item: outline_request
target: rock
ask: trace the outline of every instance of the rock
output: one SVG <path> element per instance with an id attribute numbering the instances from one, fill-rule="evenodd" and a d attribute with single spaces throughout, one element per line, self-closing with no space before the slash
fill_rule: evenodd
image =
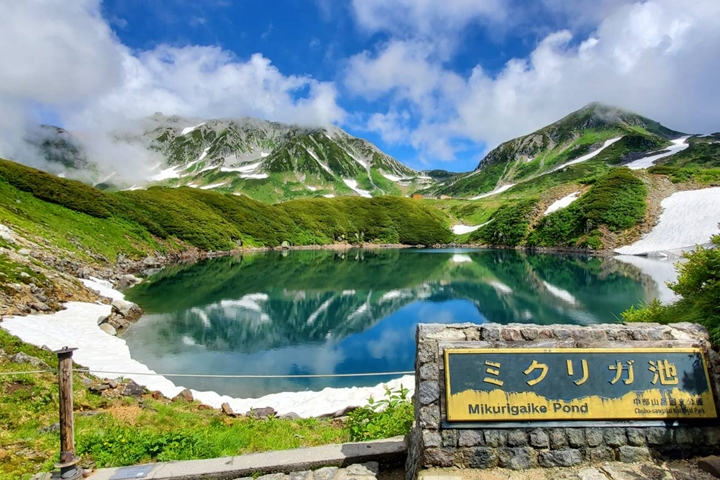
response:
<path id="1" fill-rule="evenodd" d="M 314 480 L 332 480 L 336 475 L 338 471 L 338 467 L 324 467 L 314 471 Z"/>
<path id="2" fill-rule="evenodd" d="M 346 473 L 350 476 L 376 476 L 378 466 L 377 462 L 370 462 L 367 464 L 352 464 L 346 468 Z M 370 465 L 375 468 L 372 470 L 367 466 Z"/>
<path id="3" fill-rule="evenodd" d="M 200 404 L 197 406 L 197 410 L 211 410 L 214 408 L 210 406 L 205 404 Z"/>
<path id="4" fill-rule="evenodd" d="M 579 480 L 607 480 L 607 478 L 602 472 L 595 468 L 591 467 L 590 468 L 586 468 L 579 471 L 577 475 Z"/>
<path id="5" fill-rule="evenodd" d="M 245 415 L 256 419 L 266 419 L 271 416 L 275 416 L 277 413 L 272 407 L 265 407 L 263 408 L 253 409 L 247 412 Z"/>
<path id="6" fill-rule="evenodd" d="M 331 417 L 334 418 L 346 417 L 350 413 L 358 408 L 360 408 L 356 406 L 349 406 L 342 409 L 336 411 L 331 414 Z"/>
<path id="7" fill-rule="evenodd" d="M 182 401 L 189 402 L 193 402 L 194 400 L 192 393 L 189 389 L 186 388 L 179 393 L 174 397 L 172 399 L 173 402 Z"/>
<path id="8" fill-rule="evenodd" d="M 60 431 L 60 426 L 59 421 L 48 426 L 40 428 L 38 431 L 42 434 L 45 433 L 56 433 Z"/>
<path id="9" fill-rule="evenodd" d="M 8 227 L 2 224 L 0 224 L 0 239 L 1 239 L 8 243 L 12 244 L 16 243 L 15 242 L 14 232 Z"/>
<path id="10" fill-rule="evenodd" d="M 122 395 L 126 396 L 141 397 L 145 393 L 145 389 L 141 386 L 131 380 L 131 381 L 125 384 Z"/>
<path id="11" fill-rule="evenodd" d="M 462 447 L 466 447 L 479 446 L 484 445 L 483 435 L 482 431 L 470 430 L 460 430 L 458 438 L 458 446 Z"/>
<path id="12" fill-rule="evenodd" d="M 163 394 L 159 391 L 156 390 L 151 393 L 152 398 L 156 400 L 158 400 L 162 398 L 164 398 Z"/>
<path id="13" fill-rule="evenodd" d="M 716 477 L 720 478 L 720 457 L 716 456 L 708 456 L 698 460 L 697 464 L 700 469 L 711 474 Z"/>
<path id="14" fill-rule="evenodd" d="M 9 359 L 15 363 L 26 363 L 44 369 L 50 369 L 49 365 L 40 359 L 36 357 L 28 355 L 22 352 L 18 352 Z"/>
<path id="15" fill-rule="evenodd" d="M 621 462 L 626 463 L 632 463 L 644 461 L 647 461 L 651 459 L 650 450 L 646 447 L 635 447 L 626 445 L 622 445 L 618 450 L 619 453 L 618 458 Z"/>
<path id="16" fill-rule="evenodd" d="M 117 332 L 115 328 L 111 325 L 107 323 L 103 323 L 98 327 L 104 332 L 112 336 L 116 336 Z"/>
<path id="17" fill-rule="evenodd" d="M 289 474 L 289 480 L 312 480 L 313 476 L 312 471 L 306 470 L 307 471 L 303 471 L 293 472 Z"/>
<path id="18" fill-rule="evenodd" d="M 281 419 L 296 420 L 301 418 L 297 413 L 293 412 L 290 412 L 277 417 Z"/>
<path id="19" fill-rule="evenodd" d="M 229 416 L 233 417 L 237 416 L 233 410 L 230 406 L 229 403 L 226 402 L 221 405 L 221 409 L 223 413 Z"/>
<path id="20" fill-rule="evenodd" d="M 119 291 L 133 286 L 143 281 L 139 278 L 131 274 L 125 274 L 127 275 L 122 275 L 118 278 L 116 287 Z"/>
<path id="21" fill-rule="evenodd" d="M 560 450 L 544 452 L 541 452 L 539 456 L 539 462 L 541 466 L 546 467 L 559 467 L 557 466 L 567 467 L 578 464 L 582 462 L 582 456 L 579 450 L 567 449 L 565 450 Z"/>
<path id="22" fill-rule="evenodd" d="M 123 317 L 130 320 L 134 320 L 140 317 L 143 311 L 135 304 L 121 299 L 114 299 L 112 302 L 113 311 L 117 313 Z"/>
<path id="23" fill-rule="evenodd" d="M 283 249 L 287 249 L 291 247 L 290 246 L 289 242 L 285 241 L 284 240 L 281 244 L 281 246 Z"/>
<path id="24" fill-rule="evenodd" d="M 425 381 L 420 383 L 418 395 L 419 400 L 421 405 L 428 405 L 436 401 L 439 397 L 439 383 L 436 381 Z"/>
<path id="25" fill-rule="evenodd" d="M 6 450 L 1 448 L 0 449 L 0 461 L 4 460 L 8 455 Z"/>
<path id="26" fill-rule="evenodd" d="M 116 380 L 112 379 L 105 379 L 105 383 L 111 388 L 113 388 L 113 389 L 118 387 L 118 383 Z"/>
<path id="27" fill-rule="evenodd" d="M 24 256 L 30 255 L 30 250 L 25 248 L 21 248 L 23 249 L 18 250 L 17 253 Z"/>
<path id="28" fill-rule="evenodd" d="M 281 473 L 274 473 L 276 474 L 271 474 L 259 476 L 256 480 L 284 480 L 288 477 L 285 474 Z"/>
<path id="29" fill-rule="evenodd" d="M 105 384 L 100 384 L 98 385 L 93 385 L 88 389 L 92 392 L 96 393 L 100 393 L 110 388 L 109 385 Z"/>

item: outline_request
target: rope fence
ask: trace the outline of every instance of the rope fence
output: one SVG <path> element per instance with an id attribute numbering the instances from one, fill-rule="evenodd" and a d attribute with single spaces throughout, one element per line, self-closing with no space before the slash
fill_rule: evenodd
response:
<path id="1" fill-rule="evenodd" d="M 378 372 L 320 374 L 310 374 L 262 375 L 248 374 L 242 375 L 220 374 L 194 374 L 172 373 L 136 372 L 105 371 L 86 369 L 71 369 L 75 372 L 86 373 L 97 376 L 107 374 L 126 376 L 135 375 L 146 376 L 180 377 L 199 378 L 250 379 L 281 379 L 304 378 L 332 378 L 355 377 L 390 376 L 405 375 L 411 375 L 416 372 L 412 371 Z M 32 370 L 30 371 L 4 372 L 0 372 L 0 376 L 29 374 L 58 373 L 54 370 Z"/>

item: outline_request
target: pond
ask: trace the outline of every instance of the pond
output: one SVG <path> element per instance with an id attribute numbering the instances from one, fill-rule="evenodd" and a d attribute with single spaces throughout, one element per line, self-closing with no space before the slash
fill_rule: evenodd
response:
<path id="1" fill-rule="evenodd" d="M 414 367 L 415 328 L 418 323 L 482 322 L 553 324 L 616 323 L 623 309 L 668 293 L 663 281 L 673 265 L 635 257 L 628 260 L 578 255 L 541 254 L 507 250 L 360 249 L 343 251 L 320 250 L 255 253 L 169 267 L 125 293 L 128 299 L 141 305 L 146 314 L 124 334 L 133 358 L 160 373 L 240 375 L 336 374 L 411 371 Z M 170 377 L 186 387 L 246 398 L 286 391 L 320 390 L 326 387 L 367 386 L 390 380 L 393 376 L 245 379 Z"/>

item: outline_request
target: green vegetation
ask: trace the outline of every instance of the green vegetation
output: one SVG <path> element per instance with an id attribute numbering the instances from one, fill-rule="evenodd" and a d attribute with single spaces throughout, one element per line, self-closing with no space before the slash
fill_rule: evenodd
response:
<path id="1" fill-rule="evenodd" d="M 94 465 L 98 467 L 130 465 L 155 461 L 218 457 L 260 451 L 285 449 L 349 441 L 349 429 L 336 421 L 315 419 L 285 420 L 273 418 L 264 421 L 243 417 L 233 418 L 225 416 L 219 411 L 199 409 L 199 403 L 173 402 L 155 399 L 146 394 L 141 401 L 132 397 L 108 398 L 90 392 L 76 373 L 74 383 L 75 429 L 76 447 L 84 466 Z M 6 357 L 0 356 L 0 371 L 17 371 L 18 375 L 0 376 L 0 444 L 7 454 L 0 461 L 0 480 L 28 479 L 35 472 L 53 470 L 59 454 L 59 432 L 47 428 L 58 421 L 58 394 L 56 373 L 26 374 L 21 373 L 38 367 L 10 362 Z M 57 369 L 56 355 L 24 343 L 0 329 L 0 344 L 8 356 L 20 352 L 40 358 L 53 370 Z M 83 415 L 79 412 L 94 412 L 90 415 Z"/>
<path id="2" fill-rule="evenodd" d="M 528 238 L 527 245 L 544 247 L 557 246 L 570 246 L 597 249 L 603 247 L 599 228 L 604 226 L 611 231 L 621 231 L 632 227 L 643 219 L 646 209 L 647 186 L 627 168 L 616 168 L 597 180 L 589 192 L 567 207 L 542 218 Z"/>
<path id="3" fill-rule="evenodd" d="M 520 244 L 527 236 L 534 209 L 538 200 L 533 198 L 502 205 L 493 216 L 491 221 L 485 226 L 473 233 L 470 237 L 471 241 L 482 243 L 489 245 L 516 246 Z"/>
<path id="4" fill-rule="evenodd" d="M 662 305 L 657 301 L 640 308 L 632 308 L 622 313 L 623 320 L 631 322 L 656 322 L 664 324 L 679 322 L 692 322 L 704 326 L 708 331 L 714 344 L 720 346 L 720 304 L 718 300 L 720 296 L 720 247 L 720 236 L 714 236 L 713 242 L 717 248 L 707 249 L 700 247 L 696 251 L 684 254 L 687 262 L 678 264 L 678 281 L 668 286 L 676 293 L 683 297 L 675 303 L 670 305 Z"/>
<path id="5" fill-rule="evenodd" d="M 7 217 L 11 224 L 38 231 L 38 225 L 47 227 L 44 237 L 54 237 L 58 231 L 69 231 L 76 242 L 100 251 L 110 259 L 121 253 L 137 256 L 153 249 L 192 246 L 208 251 L 233 249 L 239 245 L 276 247 L 287 241 L 291 245 L 320 245 L 343 241 L 354 243 L 379 243 L 432 244 L 449 242 L 453 237 L 445 226 L 446 220 L 442 213 L 421 203 L 402 197 L 312 199 L 292 201 L 277 205 L 267 205 L 248 198 L 189 188 L 155 187 L 145 190 L 105 193 L 76 181 L 63 179 L 13 162 L 0 160 L 0 186 L 3 217 Z M 13 198 L 25 199 L 13 204 Z"/>
<path id="6" fill-rule="evenodd" d="M 361 441 L 385 438 L 400 435 L 407 435 L 414 420 L 414 408 L 412 403 L 407 397 L 409 391 L 401 386 L 399 390 L 391 390 L 385 385 L 385 398 L 376 401 L 371 397 L 368 405 L 354 410 L 349 414 L 348 423 L 349 434 L 352 441 Z"/>

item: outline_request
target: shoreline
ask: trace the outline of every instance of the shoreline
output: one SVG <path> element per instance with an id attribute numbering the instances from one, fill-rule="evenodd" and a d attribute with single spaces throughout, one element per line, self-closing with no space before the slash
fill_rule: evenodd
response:
<path id="1" fill-rule="evenodd" d="M 168 398 L 172 398 L 186 388 L 160 375 L 132 357 L 124 339 L 109 335 L 99 328 L 98 318 L 108 315 L 112 309 L 110 305 L 79 302 L 66 302 L 65 309 L 51 314 L 5 317 L 0 327 L 25 342 L 39 347 L 46 346 L 53 350 L 67 346 L 78 347 L 73 359 L 76 363 L 88 369 L 90 374 L 103 378 L 128 378 L 151 391 L 158 391 Z M 318 391 L 284 392 L 271 394 L 256 398 L 236 398 L 211 391 L 201 391 L 190 389 L 194 399 L 219 410 L 223 403 L 228 403 L 234 412 L 241 415 L 253 409 L 273 407 L 279 416 L 294 413 L 303 418 L 331 415 L 346 408 L 366 405 L 370 396 L 378 400 L 384 396 L 386 386 L 392 390 L 402 387 L 409 389 L 409 395 L 414 394 L 414 376 L 407 375 L 369 387 L 326 388 Z M 126 375 L 107 373 L 108 372 L 132 372 Z"/>

